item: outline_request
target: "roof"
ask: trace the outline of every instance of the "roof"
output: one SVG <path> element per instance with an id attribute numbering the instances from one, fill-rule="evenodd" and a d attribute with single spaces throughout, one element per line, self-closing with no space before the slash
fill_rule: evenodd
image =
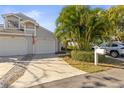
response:
<path id="1" fill-rule="evenodd" d="M 32 18 L 27 16 L 22 13 L 7 13 L 9 14 L 4 14 L 2 15 L 3 17 L 11 15 L 14 15 L 24 20 L 30 20 L 34 22 L 36 22 L 36 20 L 32 19 Z"/>
<path id="2" fill-rule="evenodd" d="M 24 20 L 30 20 L 36 22 L 36 20 L 32 19 L 32 18 L 27 16 L 22 13 L 15 13 L 15 15 L 23 19 Z"/>

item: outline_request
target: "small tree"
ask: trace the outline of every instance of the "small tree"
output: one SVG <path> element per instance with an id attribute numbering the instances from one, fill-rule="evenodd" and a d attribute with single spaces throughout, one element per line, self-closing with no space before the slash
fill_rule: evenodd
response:
<path id="1" fill-rule="evenodd" d="M 57 17 L 56 26 L 57 27 L 56 29 L 55 34 L 60 41 L 66 44 L 65 41 L 65 37 L 67 43 L 67 40 L 73 40 L 69 42 L 75 42 L 79 45 L 78 46 L 77 48 L 85 50 L 89 50 L 91 45 L 91 43 L 98 43 L 98 41 L 102 41 L 106 39 L 106 37 L 110 38 L 109 37 L 112 31 L 110 27 L 111 27 L 110 21 L 107 19 L 109 18 L 105 10 L 98 8 L 93 9 L 88 6 L 78 6 L 72 5 L 74 6 L 67 6 L 63 8 L 58 18 Z"/>

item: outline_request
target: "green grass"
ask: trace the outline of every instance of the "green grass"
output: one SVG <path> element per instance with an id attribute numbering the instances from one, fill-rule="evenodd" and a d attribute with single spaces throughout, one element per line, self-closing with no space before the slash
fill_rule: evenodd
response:
<path id="1" fill-rule="evenodd" d="M 124 61 L 120 61 L 116 59 L 112 59 L 107 57 L 101 56 L 99 56 L 99 61 L 97 66 L 94 65 L 94 62 L 86 62 L 73 60 L 71 57 L 67 56 L 62 58 L 70 65 L 74 67 L 83 71 L 85 71 L 91 73 L 98 72 L 110 69 L 111 68 L 120 68 L 118 69 L 123 68 L 124 68 Z"/>
<path id="2" fill-rule="evenodd" d="M 83 71 L 89 72 L 92 73 L 106 70 L 109 68 L 105 66 L 98 66 L 100 65 L 96 66 L 93 64 L 95 63 L 87 62 L 76 61 L 74 60 L 69 57 L 64 57 L 63 59 L 70 65 L 74 67 Z"/>

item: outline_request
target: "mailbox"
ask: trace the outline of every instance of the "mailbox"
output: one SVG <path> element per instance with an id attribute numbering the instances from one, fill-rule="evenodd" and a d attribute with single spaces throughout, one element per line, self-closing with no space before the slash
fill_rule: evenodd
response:
<path id="1" fill-rule="evenodd" d="M 94 64 L 97 65 L 98 63 L 98 55 L 105 55 L 106 54 L 106 50 L 104 49 L 96 48 L 94 52 Z"/>
<path id="2" fill-rule="evenodd" d="M 99 54 L 103 55 L 106 54 L 106 50 L 105 49 L 101 49 L 97 48 L 96 50 L 95 48 L 95 51 L 98 55 Z"/>

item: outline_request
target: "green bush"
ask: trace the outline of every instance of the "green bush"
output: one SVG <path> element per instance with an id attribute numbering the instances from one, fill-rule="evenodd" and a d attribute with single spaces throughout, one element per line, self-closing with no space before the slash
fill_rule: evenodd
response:
<path id="1" fill-rule="evenodd" d="M 73 51 L 75 50 L 71 51 L 71 58 L 74 60 L 88 62 L 94 62 L 94 52 L 92 51 L 78 51 L 80 50 L 75 51 L 77 50 Z M 101 63 L 111 63 L 112 59 L 111 59 L 107 57 L 104 56 L 106 55 L 98 55 L 98 62 Z"/>
<path id="2" fill-rule="evenodd" d="M 72 50 L 77 49 L 77 46 L 68 46 L 67 48 L 68 50 Z"/>
<path id="3" fill-rule="evenodd" d="M 104 62 L 108 60 L 109 59 L 104 56 L 106 55 L 99 55 L 98 58 L 99 62 Z"/>
<path id="4" fill-rule="evenodd" d="M 92 62 L 94 61 L 94 53 L 91 51 L 72 51 L 71 54 L 72 59 L 79 61 Z"/>

